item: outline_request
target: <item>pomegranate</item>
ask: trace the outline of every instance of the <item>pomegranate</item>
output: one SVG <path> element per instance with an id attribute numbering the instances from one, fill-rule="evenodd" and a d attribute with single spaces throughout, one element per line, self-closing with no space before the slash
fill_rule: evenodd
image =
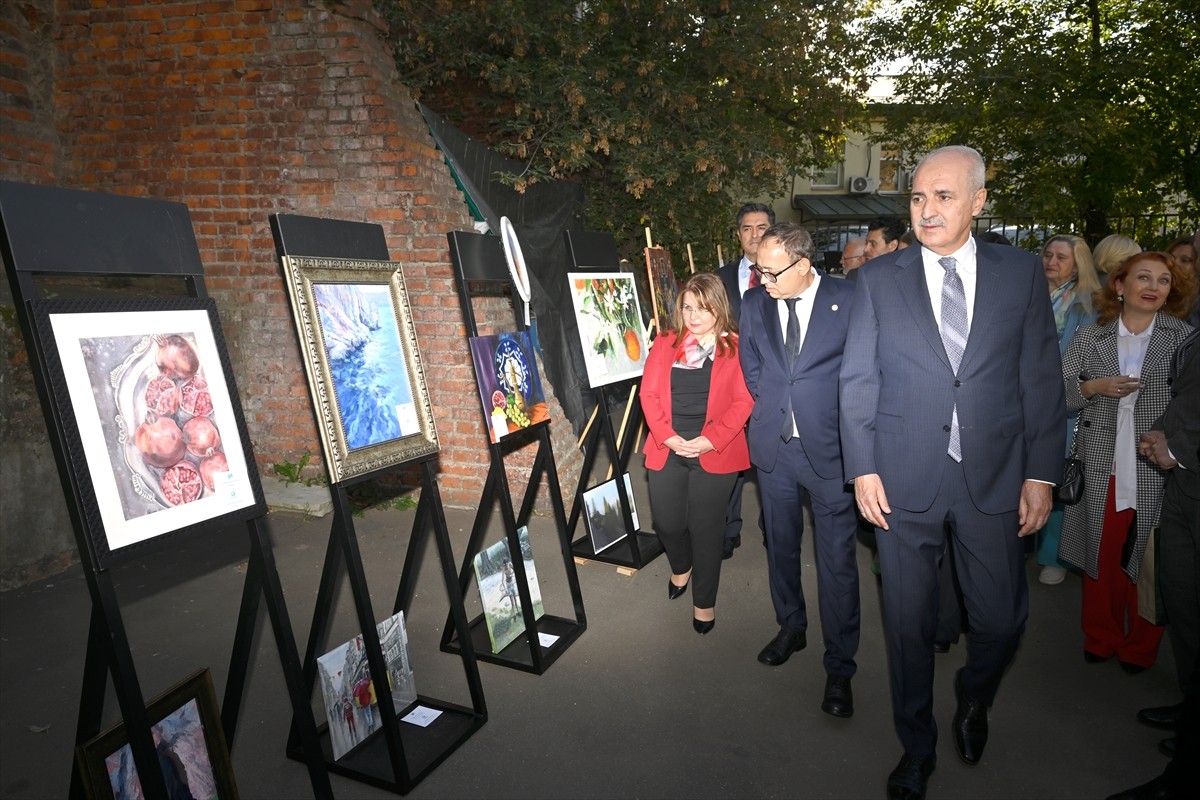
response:
<path id="1" fill-rule="evenodd" d="M 219 451 L 200 461 L 199 471 L 205 486 L 211 491 L 215 490 L 215 475 L 228 472 L 228 465 L 226 457 L 223 452 Z"/>
<path id="2" fill-rule="evenodd" d="M 208 417 L 196 416 L 185 422 L 182 431 L 182 440 L 188 452 L 199 458 L 210 456 L 221 448 L 221 439 L 217 428 Z"/>
<path id="3" fill-rule="evenodd" d="M 182 408 L 190 414 L 200 416 L 209 416 L 213 410 L 213 404 L 206 380 L 200 375 L 196 375 L 182 385 L 180 392 L 180 403 Z"/>
<path id="4" fill-rule="evenodd" d="M 182 432 L 176 422 L 170 416 L 160 416 L 152 411 L 147 413 L 145 420 L 135 431 L 135 443 L 145 462 L 151 466 L 161 468 L 172 467 L 184 457 L 186 447 Z"/>
<path id="5" fill-rule="evenodd" d="M 195 500 L 200 496 L 202 489 L 202 483 L 200 473 L 187 460 L 165 469 L 161 479 L 161 486 L 164 496 L 171 505 L 178 506 Z"/>
<path id="6" fill-rule="evenodd" d="M 164 375 L 160 374 L 150 380 L 145 391 L 144 397 L 149 410 L 160 416 L 173 416 L 178 409 L 180 404 L 180 392 L 174 381 Z"/>
<path id="7" fill-rule="evenodd" d="M 187 339 L 177 333 L 168 335 L 156 335 L 154 339 L 158 347 L 155 359 L 157 365 L 161 372 L 171 378 L 183 380 L 190 379 L 199 370 L 199 361 L 195 349 Z"/>

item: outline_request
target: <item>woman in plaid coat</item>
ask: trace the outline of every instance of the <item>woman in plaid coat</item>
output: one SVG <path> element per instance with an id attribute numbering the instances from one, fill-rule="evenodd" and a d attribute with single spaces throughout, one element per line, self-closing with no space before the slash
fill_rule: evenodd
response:
<path id="1" fill-rule="evenodd" d="M 1084 500 L 1066 510 L 1058 557 L 1084 571 L 1082 626 L 1085 634 L 1084 655 L 1089 662 L 1105 661 L 1115 655 L 1128 673 L 1140 672 L 1154 663 L 1163 629 L 1138 617 L 1136 579 L 1151 528 L 1157 525 L 1166 474 L 1137 453 L 1137 440 L 1164 411 L 1170 399 L 1168 376 L 1172 354 L 1192 329 L 1180 319 L 1194 300 L 1197 281 L 1167 253 L 1151 252 L 1131 256 L 1110 273 L 1105 286 L 1097 296 L 1097 323 L 1079 329 L 1063 358 L 1063 377 L 1068 409 L 1080 413 L 1075 449 L 1085 464 Z"/>

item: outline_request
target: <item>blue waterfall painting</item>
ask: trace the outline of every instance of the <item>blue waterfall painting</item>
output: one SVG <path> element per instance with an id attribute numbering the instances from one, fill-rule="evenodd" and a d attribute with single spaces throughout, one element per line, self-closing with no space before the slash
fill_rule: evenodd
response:
<path id="1" fill-rule="evenodd" d="M 318 308 L 323 338 L 347 447 L 353 450 L 389 441 L 420 431 L 390 288 L 387 284 L 354 284 L 314 283 L 311 288 Z"/>

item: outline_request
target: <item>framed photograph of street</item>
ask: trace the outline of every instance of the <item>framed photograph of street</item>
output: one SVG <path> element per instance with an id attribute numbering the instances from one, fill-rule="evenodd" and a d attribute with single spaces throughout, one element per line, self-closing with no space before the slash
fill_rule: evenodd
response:
<path id="1" fill-rule="evenodd" d="M 174 687 L 150 701 L 146 708 L 152 727 L 151 731 L 169 798 L 191 797 L 197 800 L 236 800 L 238 795 L 210 673 L 206 668 L 196 672 Z M 91 800 L 142 800 L 143 792 L 123 721 L 76 748 L 76 760 L 86 796 Z"/>
<path id="2" fill-rule="evenodd" d="M 599 553 L 627 537 L 630 533 L 626 528 L 620 503 L 616 479 L 611 479 L 583 492 L 584 516 L 594 552 Z M 630 486 L 626 475 L 627 493 Z M 629 493 L 631 501 L 633 496 Z"/>
<path id="3" fill-rule="evenodd" d="M 474 566 L 486 624 L 493 653 L 499 653 L 525 631 L 524 619 L 514 567 L 507 540 L 502 539 L 475 555 Z M 524 525 L 517 530 L 530 596 L 534 609 L 535 620 L 544 616 L 544 606 L 534 563 L 528 528 Z"/>
<path id="4" fill-rule="evenodd" d="M 470 337 L 470 345 L 477 383 L 491 440 L 494 444 L 506 436 L 549 418 L 547 407 L 529 331 L 519 332 Z"/>
<path id="5" fill-rule="evenodd" d="M 76 479 L 89 546 L 99 566 L 137 553 L 152 540 L 171 534 L 198 531 L 267 513 L 215 305 L 210 298 L 86 298 L 36 301 L 30 310 L 48 373 L 48 383 Z"/>
<path id="6" fill-rule="evenodd" d="M 437 452 L 439 444 L 401 267 L 392 262 L 284 256 L 283 269 L 330 479 L 336 483 Z"/>
<path id="7" fill-rule="evenodd" d="M 589 384 L 593 388 L 642 375 L 648 353 L 648 337 L 642 318 L 634 277 L 631 273 L 571 272 L 568 278 Z"/>
<path id="8" fill-rule="evenodd" d="M 319 681 L 325 705 L 334 760 L 338 760 L 382 727 L 382 717 L 377 706 L 376 689 L 371 679 L 363 636 L 359 635 L 318 658 Z M 378 623 L 377 630 L 386 667 L 394 710 L 398 715 L 417 700 L 413 671 L 408 654 L 408 643 L 403 611 Z"/>

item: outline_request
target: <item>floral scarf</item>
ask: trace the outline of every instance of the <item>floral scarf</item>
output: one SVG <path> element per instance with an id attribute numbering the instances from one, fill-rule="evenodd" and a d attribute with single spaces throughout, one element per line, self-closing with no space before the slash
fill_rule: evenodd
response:
<path id="1" fill-rule="evenodd" d="M 1073 304 L 1075 299 L 1076 279 L 1071 279 L 1051 291 L 1050 296 L 1058 335 L 1060 339 L 1065 330 L 1067 313 Z"/>
<path id="2" fill-rule="evenodd" d="M 706 360 L 714 359 L 716 345 L 716 334 L 710 333 L 701 340 L 689 331 L 678 346 L 676 359 L 672 366 L 676 368 L 689 369 L 699 369 L 703 367 Z"/>

